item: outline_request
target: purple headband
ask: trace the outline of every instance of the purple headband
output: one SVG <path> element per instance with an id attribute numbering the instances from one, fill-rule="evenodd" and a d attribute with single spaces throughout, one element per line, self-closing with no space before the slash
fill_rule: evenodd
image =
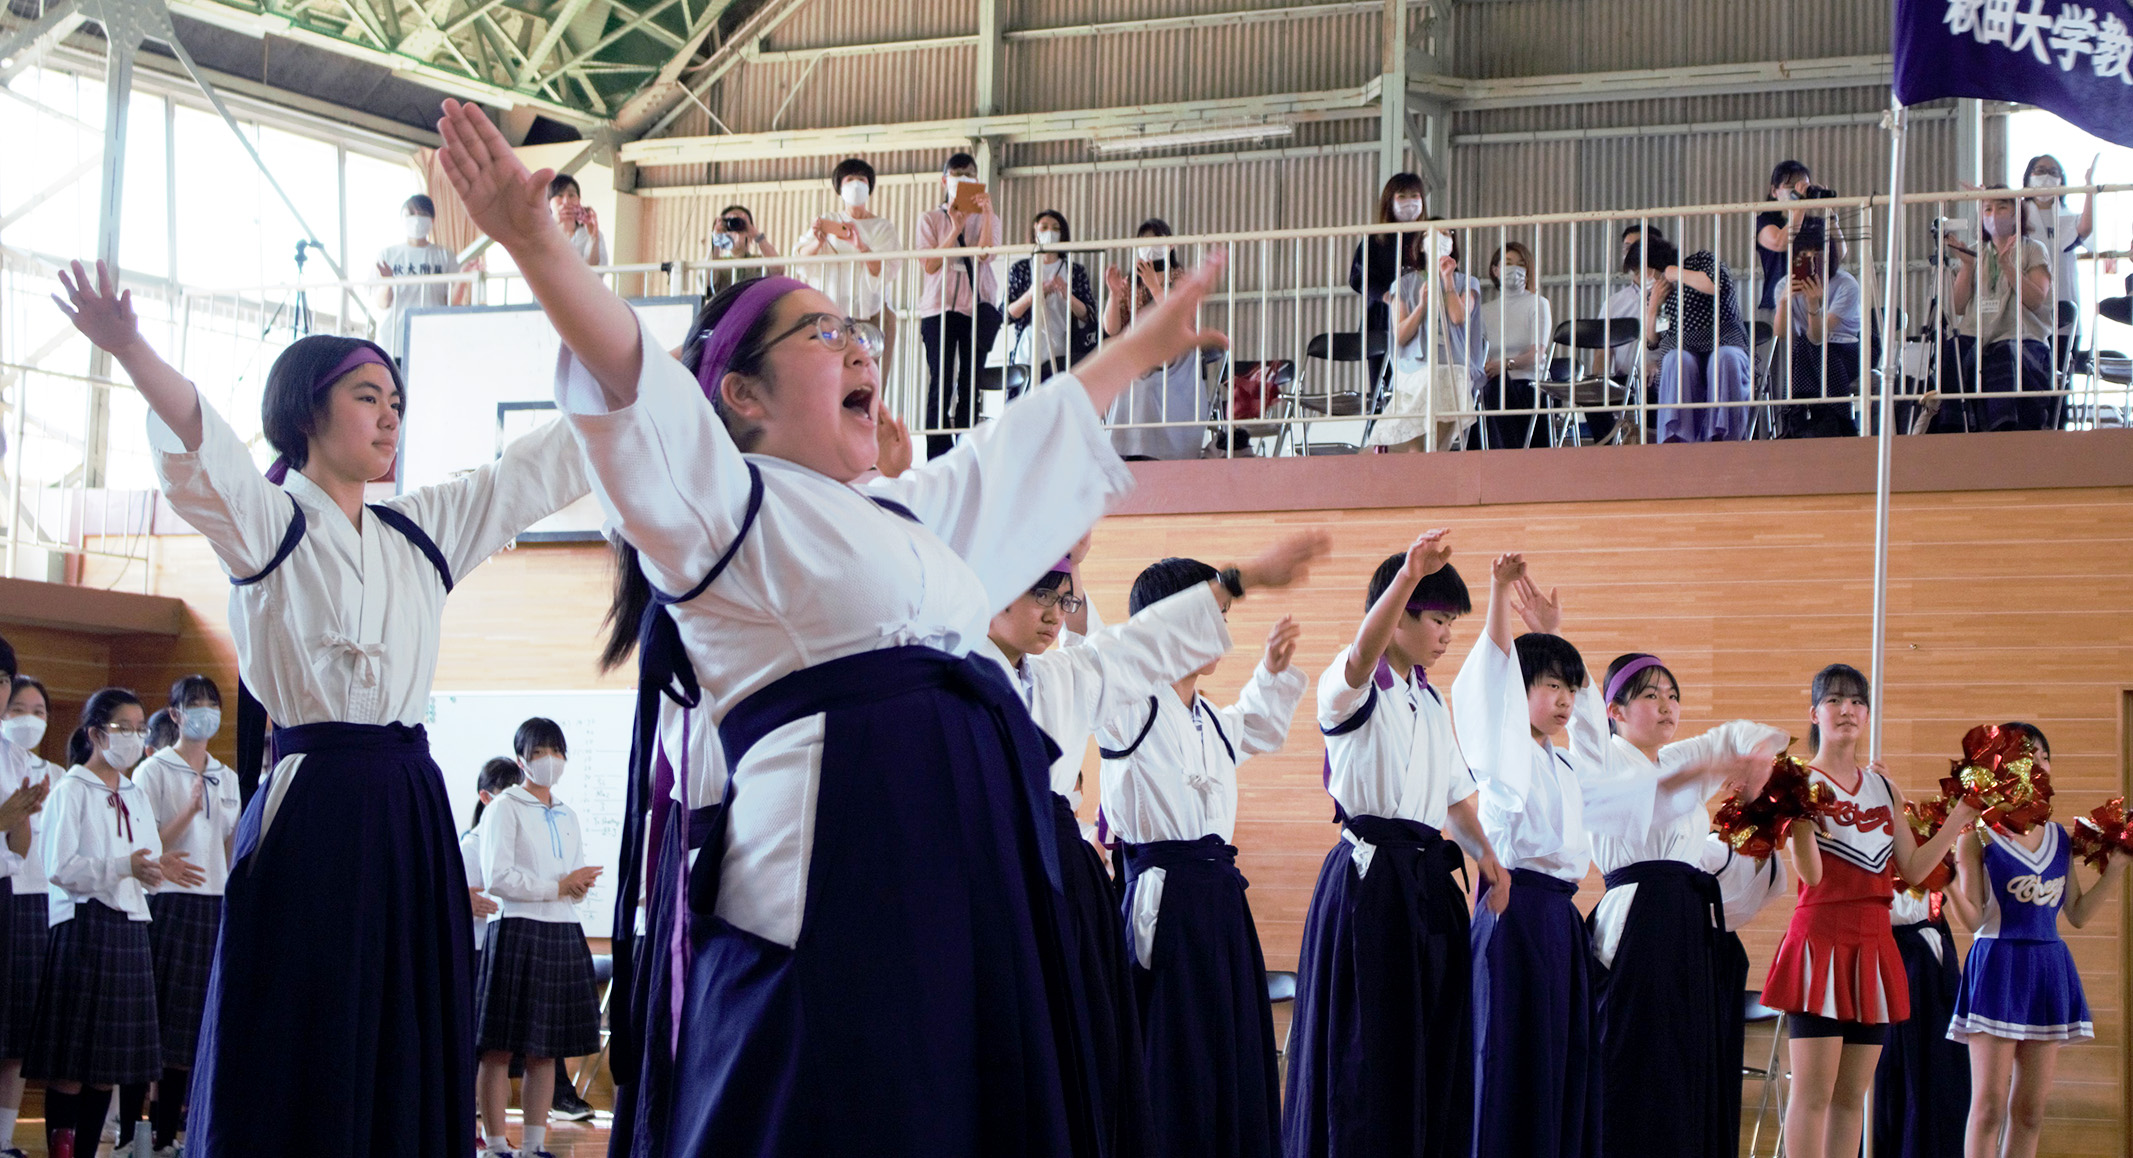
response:
<path id="1" fill-rule="evenodd" d="M 1071 555 L 1063 557 L 1052 567 L 1048 569 L 1047 574 L 1054 573 L 1071 573 L 1073 567 Z"/>
<path id="2" fill-rule="evenodd" d="M 1604 701 L 1610 704 L 1635 675 L 1648 668 L 1663 666 L 1662 659 L 1652 655 L 1643 655 L 1628 663 L 1607 682 Z"/>
<path id="3" fill-rule="evenodd" d="M 700 388 L 707 399 L 716 400 L 722 380 L 742 338 L 777 300 L 792 291 L 807 288 L 806 283 L 788 277 L 774 276 L 761 278 L 745 289 L 710 331 L 700 355 L 697 376 Z"/>
<path id="4" fill-rule="evenodd" d="M 393 373 L 393 366 L 378 349 L 367 343 L 357 346 L 332 368 L 313 381 L 311 393 L 314 398 L 350 372 L 365 364 L 375 364 L 385 367 L 389 374 Z M 265 472 L 267 480 L 276 485 L 282 485 L 291 466 L 286 455 L 279 455 Z"/>

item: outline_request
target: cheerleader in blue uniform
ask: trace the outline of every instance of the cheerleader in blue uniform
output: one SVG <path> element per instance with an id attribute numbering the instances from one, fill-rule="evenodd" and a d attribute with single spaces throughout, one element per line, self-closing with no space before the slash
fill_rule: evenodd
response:
<path id="1" fill-rule="evenodd" d="M 1972 1092 L 1965 1146 L 1966 1158 L 2035 1156 L 2060 1045 L 2094 1038 L 2079 974 L 2056 925 L 2062 908 L 2073 927 L 2081 928 L 2102 908 L 2127 866 L 2126 856 L 2111 857 L 2096 885 L 2084 890 L 2072 868 L 2069 833 L 2057 823 L 2042 823 L 2025 834 L 1978 828 L 1959 842 L 1958 887 L 1981 912 L 1948 1036 L 1970 1047 Z M 2050 772 L 2050 752 L 2043 733 L 2030 724 L 2009 724 L 2028 732 L 2036 743 L 2038 768 Z"/>

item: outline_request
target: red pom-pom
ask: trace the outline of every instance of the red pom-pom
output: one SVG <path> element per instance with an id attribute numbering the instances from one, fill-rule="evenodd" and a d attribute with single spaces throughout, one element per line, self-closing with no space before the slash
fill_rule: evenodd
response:
<path id="1" fill-rule="evenodd" d="M 2100 872 L 2113 854 L 2133 854 L 2133 823 L 2129 823 L 2123 797 L 2115 797 L 2074 822 L 2071 835 L 2073 853 Z"/>
<path id="2" fill-rule="evenodd" d="M 1742 855 L 1758 858 L 1770 857 L 1783 843 L 1793 821 L 1814 818 L 1830 801 L 1827 788 L 1812 783 L 1807 764 L 1795 757 L 1782 754 L 1775 759 L 1769 779 L 1760 793 L 1744 801 L 1738 793 L 1724 801 L 1714 817 L 1713 830 Z"/>
<path id="3" fill-rule="evenodd" d="M 1951 761 L 1951 776 L 1941 781 L 1947 801 L 1965 800 L 1980 811 L 1983 823 L 2020 834 L 2050 818 L 2052 789 L 2048 773 L 2037 764 L 2034 741 L 2025 730 L 1995 725 L 1982 725 L 1973 729 L 1963 738 L 1963 758 Z"/>

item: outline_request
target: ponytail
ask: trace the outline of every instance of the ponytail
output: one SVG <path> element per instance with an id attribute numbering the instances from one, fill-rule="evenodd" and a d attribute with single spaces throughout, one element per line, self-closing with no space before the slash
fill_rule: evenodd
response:
<path id="1" fill-rule="evenodd" d="M 88 736 L 88 730 L 86 726 L 76 728 L 67 740 L 65 757 L 69 767 L 86 765 L 93 755 L 93 745 Z"/>
<path id="2" fill-rule="evenodd" d="M 637 548 L 618 538 L 615 543 L 615 584 L 610 607 L 604 623 L 608 635 L 600 656 L 600 667 L 603 672 L 612 670 L 627 661 L 636 648 L 642 619 L 653 601 L 653 590 L 642 569 Z"/>

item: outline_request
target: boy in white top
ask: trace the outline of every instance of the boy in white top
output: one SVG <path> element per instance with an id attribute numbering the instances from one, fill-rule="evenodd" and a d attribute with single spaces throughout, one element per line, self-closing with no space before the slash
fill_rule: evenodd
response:
<path id="1" fill-rule="evenodd" d="M 433 239 L 436 208 L 430 196 L 416 193 L 403 204 L 401 213 L 407 241 L 381 249 L 376 262 L 376 273 L 381 278 L 410 277 L 458 273 L 462 267 L 453 251 Z M 375 290 L 376 303 L 388 310 L 379 337 L 380 344 L 396 359 L 404 358 L 405 317 L 409 310 L 463 304 L 469 298 L 466 285 L 442 282 L 427 282 L 402 288 L 387 284 Z M 469 262 L 468 269 L 480 268 L 479 258 Z"/>
<path id="2" fill-rule="evenodd" d="M 609 264 L 609 256 L 596 211 L 582 203 L 582 190 L 574 177 L 560 173 L 551 178 L 548 189 L 550 211 L 559 229 L 569 236 L 572 246 L 588 265 L 597 267 Z"/>
<path id="3" fill-rule="evenodd" d="M 1234 705 L 1219 710 L 1198 693 L 1197 683 L 1215 663 L 1122 710 L 1099 729 L 1104 809 L 1111 827 L 1125 843 L 1127 941 L 1140 1003 L 1151 1125 L 1148 1152 L 1182 1158 L 1269 1158 L 1280 1153 L 1278 1074 L 1263 958 L 1231 843 L 1236 823 L 1239 763 L 1282 746 L 1306 682 L 1292 662 L 1301 629 L 1285 615 L 1270 632 L 1262 662 Z M 1134 614 L 1190 587 L 1217 580 L 1235 597 L 1245 590 L 1237 568 L 1221 571 L 1193 559 L 1160 560 L 1137 578 L 1128 605 Z"/>
<path id="4" fill-rule="evenodd" d="M 1319 1158 L 1356 1153 L 1416 1158 L 1464 1151 L 1470 1143 L 1473 1106 L 1470 966 L 1466 953 L 1432 953 L 1428 946 L 1468 940 L 1468 911 L 1454 872 L 1463 871 L 1462 845 L 1473 855 L 1488 886 L 1485 905 L 1500 914 L 1514 894 L 1479 819 L 1476 784 L 1454 737 L 1450 712 L 1425 672 L 1450 648 L 1452 623 L 1472 608 L 1465 584 L 1449 563 L 1447 532 L 1435 529 L 1381 562 L 1371 580 L 1367 612 L 1352 644 L 1337 655 L 1318 683 L 1317 721 L 1326 738 L 1325 784 L 1344 827 L 1322 867 L 1306 919 L 1288 1056 L 1290 1071 L 1282 1125 L 1287 1158 Z"/>

